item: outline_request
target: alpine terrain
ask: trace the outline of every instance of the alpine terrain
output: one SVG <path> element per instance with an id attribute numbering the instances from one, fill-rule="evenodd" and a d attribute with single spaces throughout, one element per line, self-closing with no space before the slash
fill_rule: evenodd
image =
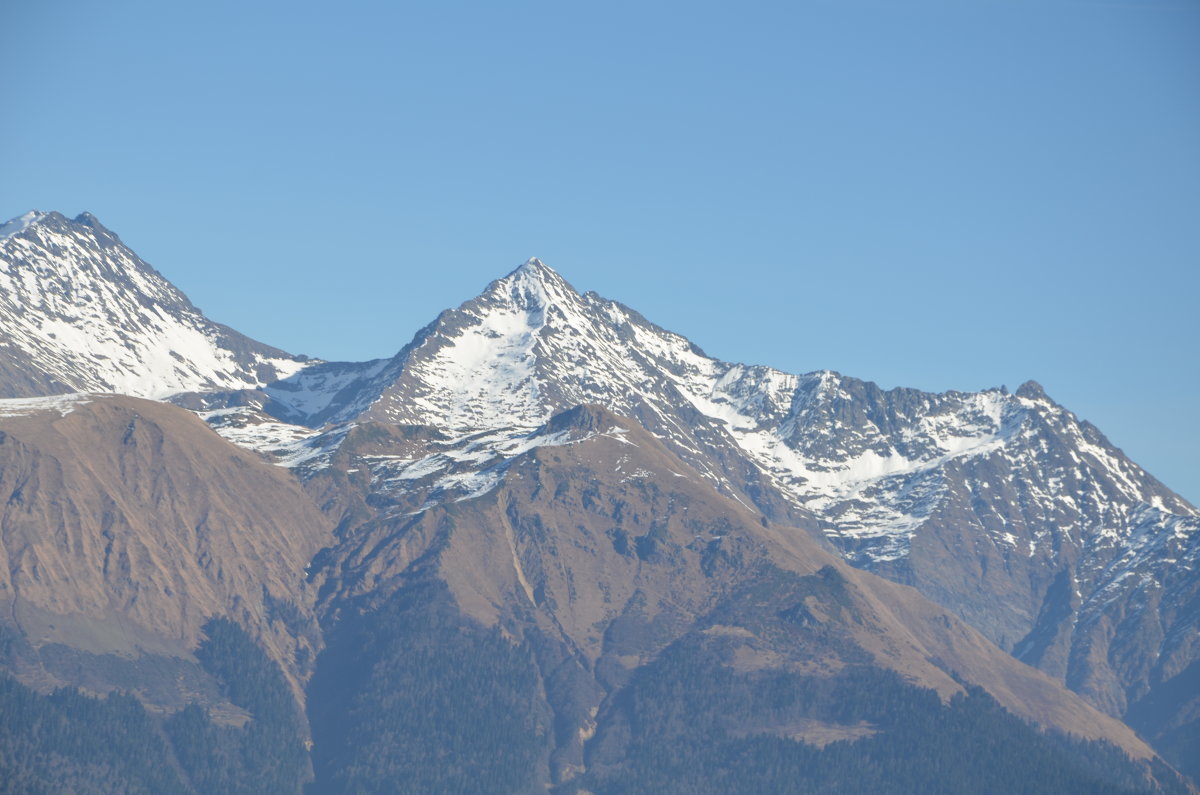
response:
<path id="1" fill-rule="evenodd" d="M 211 321 L 93 217 L 31 212 L 0 227 L 0 668 L 0 778 L 16 791 L 211 792 L 1192 792 L 1200 769 L 1200 513 L 1033 383 L 975 393 L 890 390 L 830 371 L 800 374 L 719 361 L 620 303 L 579 291 L 534 258 L 426 326 L 392 358 L 352 364 L 288 355 Z"/>

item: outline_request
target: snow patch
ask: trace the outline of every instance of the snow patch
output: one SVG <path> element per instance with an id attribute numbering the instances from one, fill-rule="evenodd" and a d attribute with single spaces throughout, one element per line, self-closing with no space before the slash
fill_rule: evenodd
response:
<path id="1" fill-rule="evenodd" d="M 23 231 L 30 226 L 44 218 L 46 214 L 38 211 L 31 211 L 8 221 L 0 225 L 0 241 L 5 240 Z"/>
<path id="2" fill-rule="evenodd" d="M 62 416 L 66 416 L 80 406 L 91 401 L 95 396 L 89 393 L 74 393 L 45 397 L 17 399 L 6 399 L 0 400 L 0 417 L 11 417 L 26 416 L 49 411 L 56 411 Z"/>

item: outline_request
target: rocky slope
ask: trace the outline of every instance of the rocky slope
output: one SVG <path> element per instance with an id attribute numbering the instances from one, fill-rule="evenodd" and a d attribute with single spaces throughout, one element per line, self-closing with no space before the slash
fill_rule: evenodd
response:
<path id="1" fill-rule="evenodd" d="M 0 622 L 17 631 L 26 654 L 14 665 L 23 680 L 33 684 L 72 683 L 105 693 L 106 675 L 128 677 L 131 666 L 146 655 L 162 660 L 188 658 L 199 641 L 202 624 L 214 616 L 230 616 L 246 627 L 299 686 L 318 647 L 315 626 L 307 623 L 312 597 L 304 583 L 304 568 L 329 538 L 327 521 L 288 473 L 220 439 L 191 413 L 167 404 L 119 396 L 75 395 L 55 398 L 0 401 Z M 170 683 L 154 682 L 161 692 L 148 700 L 183 706 L 189 694 L 171 691 Z"/>

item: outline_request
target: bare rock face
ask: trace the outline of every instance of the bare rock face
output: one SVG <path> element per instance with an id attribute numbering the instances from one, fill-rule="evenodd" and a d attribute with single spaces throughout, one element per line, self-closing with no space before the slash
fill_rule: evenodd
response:
<path id="1" fill-rule="evenodd" d="M 315 654 L 318 637 L 301 617 L 310 614 L 312 597 L 304 583 L 304 568 L 328 538 L 327 522 L 289 474 L 222 440 L 189 412 L 170 405 L 127 397 L 79 395 L 59 398 L 0 402 L 0 599 L 5 605 L 2 622 L 15 626 L 33 648 L 64 647 L 86 653 L 134 659 L 146 654 L 185 658 L 198 643 L 201 626 L 212 616 L 230 616 L 250 630 L 297 683 L 306 673 L 296 661 Z"/>

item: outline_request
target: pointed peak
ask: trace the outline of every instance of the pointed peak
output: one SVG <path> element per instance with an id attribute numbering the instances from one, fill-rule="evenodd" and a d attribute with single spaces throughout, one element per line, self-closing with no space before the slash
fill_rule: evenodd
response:
<path id="1" fill-rule="evenodd" d="M 578 296 L 573 287 L 568 283 L 554 270 L 535 257 L 528 260 L 502 278 L 493 281 L 479 298 L 488 301 L 500 301 L 529 308 L 540 308 Z"/>
<path id="2" fill-rule="evenodd" d="M 13 236 L 23 231 L 34 224 L 39 222 L 50 214 L 36 210 L 32 210 L 0 225 L 0 241 Z"/>
<path id="3" fill-rule="evenodd" d="M 1037 401 L 1051 402 L 1049 398 L 1040 384 L 1033 380 L 1028 380 L 1019 387 L 1015 393 L 1017 397 Z"/>
<path id="4" fill-rule="evenodd" d="M 97 218 L 89 212 L 85 211 L 72 219 L 71 224 L 77 227 L 85 227 L 100 240 L 107 240 L 114 243 L 119 242 L 119 237 L 109 229 Z"/>
<path id="5" fill-rule="evenodd" d="M 531 257 L 515 269 L 508 274 L 508 276 L 523 276 L 548 277 L 546 276 L 558 277 L 558 275 L 553 269 L 546 265 L 538 257 Z"/>

